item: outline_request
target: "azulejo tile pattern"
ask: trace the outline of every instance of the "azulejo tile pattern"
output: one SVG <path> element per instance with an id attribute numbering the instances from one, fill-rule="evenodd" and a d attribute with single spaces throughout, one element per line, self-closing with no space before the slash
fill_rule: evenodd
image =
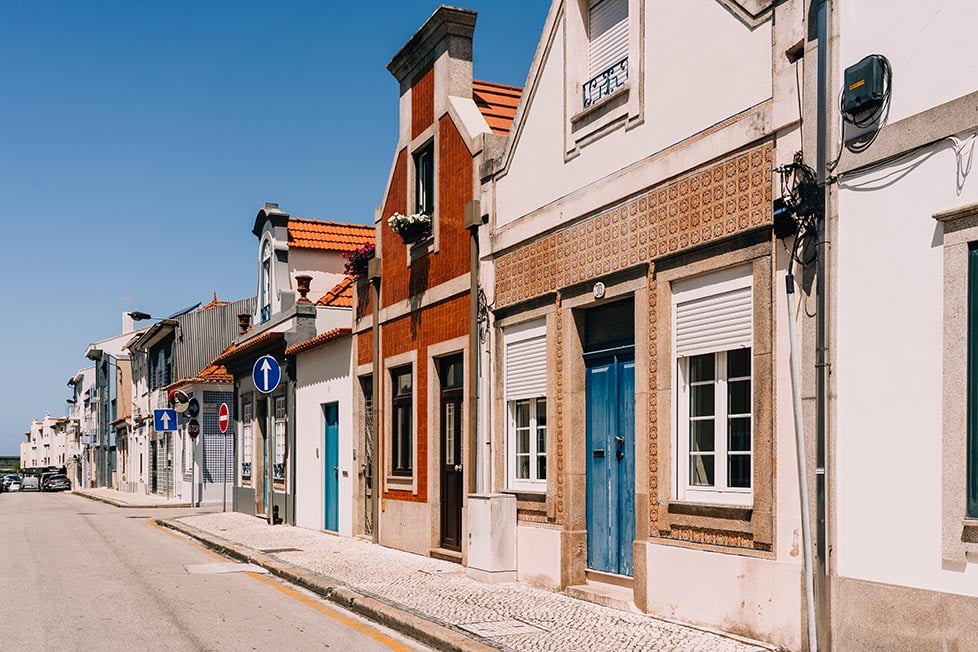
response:
<path id="1" fill-rule="evenodd" d="M 496 261 L 496 306 L 504 307 L 581 282 L 647 262 L 652 259 L 733 235 L 771 222 L 772 146 L 767 143 L 652 189 L 640 196 L 499 257 Z"/>
<path id="2" fill-rule="evenodd" d="M 555 413 L 554 418 L 554 424 L 557 457 L 555 521 L 562 524 L 564 517 L 564 470 L 565 466 L 563 420 L 563 319 L 561 307 L 561 297 L 558 292 L 555 302 L 555 331 L 556 353 L 555 371 L 556 377 L 556 390 L 554 398 Z"/>
<path id="3" fill-rule="evenodd" d="M 658 452 L 657 385 L 657 356 L 649 354 L 647 362 L 648 373 L 647 378 L 648 395 L 647 430 L 648 486 L 649 518 L 650 524 L 649 533 L 657 533 L 658 515 Z M 647 275 L 648 291 L 648 352 L 656 352 L 657 340 L 657 297 L 655 273 L 655 264 L 650 264 Z"/>

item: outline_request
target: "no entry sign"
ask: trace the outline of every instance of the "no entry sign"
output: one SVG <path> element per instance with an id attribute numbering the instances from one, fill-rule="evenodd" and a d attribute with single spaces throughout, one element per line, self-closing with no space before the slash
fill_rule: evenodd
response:
<path id="1" fill-rule="evenodd" d="M 187 433 L 192 439 L 196 439 L 200 433 L 200 422 L 196 419 L 190 419 L 187 426 Z"/>
<path id="2" fill-rule="evenodd" d="M 229 409 L 227 403 L 222 403 L 219 408 L 218 417 L 218 423 L 220 431 L 223 434 L 227 432 L 229 425 Z"/>

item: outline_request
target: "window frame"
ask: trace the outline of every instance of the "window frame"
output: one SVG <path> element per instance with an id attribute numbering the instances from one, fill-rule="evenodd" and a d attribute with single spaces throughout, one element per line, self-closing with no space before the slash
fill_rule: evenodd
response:
<path id="1" fill-rule="evenodd" d="M 389 370 L 391 386 L 391 426 L 389 473 L 393 477 L 402 479 L 413 477 L 415 468 L 414 460 L 415 448 L 415 402 L 414 397 L 416 381 L 414 371 L 414 363 L 393 367 Z M 399 379 L 406 375 L 410 377 L 410 386 L 407 392 L 402 393 L 398 392 Z M 403 423 L 399 420 L 402 414 L 406 415 L 407 421 L 406 446 L 405 450 Z M 405 455 L 407 466 L 403 467 Z"/>
<path id="2" fill-rule="evenodd" d="M 272 424 L 275 447 L 273 458 L 272 473 L 273 482 L 284 483 L 286 479 L 287 443 L 288 431 L 288 408 L 285 394 L 279 394 L 272 397 Z"/>
<path id="3" fill-rule="evenodd" d="M 548 409 L 546 395 L 536 397 L 515 399 L 507 401 L 507 482 L 510 489 L 519 491 L 536 492 L 545 492 L 547 484 L 547 465 Z M 517 409 L 519 404 L 528 404 L 529 417 L 527 424 L 529 449 L 525 454 L 519 451 L 519 433 L 521 429 L 517 423 Z M 518 478 L 518 463 L 521 456 L 529 457 L 529 478 Z M 539 464 L 542 459 L 544 466 L 544 473 L 541 479 L 539 472 Z M 540 442 L 541 429 L 543 437 L 543 446 L 541 451 Z M 540 425 L 541 408 L 543 415 L 543 426 Z"/>
<path id="4" fill-rule="evenodd" d="M 744 507 L 752 507 L 754 503 L 757 428 L 755 410 L 755 399 L 757 387 L 753 345 L 756 314 L 752 265 L 739 265 L 672 283 L 671 363 L 676 375 L 672 400 L 674 418 L 672 431 L 674 496 L 678 501 Z M 751 321 L 749 347 L 735 345 L 711 347 L 681 356 L 678 353 L 677 315 L 680 304 L 716 296 L 745 288 L 750 288 Z M 714 486 L 693 485 L 690 481 L 691 456 L 696 455 L 690 451 L 690 381 L 689 362 L 694 356 L 714 354 L 714 448 Z M 727 476 L 729 425 L 730 414 L 727 410 L 727 359 L 729 351 L 747 348 L 750 365 L 750 390 L 748 402 L 750 409 L 750 488 L 730 487 Z M 726 426 L 722 432 L 718 431 L 717 424 L 722 421 Z"/>
<path id="5" fill-rule="evenodd" d="M 435 144 L 433 138 L 413 151 L 412 156 L 414 167 L 414 213 L 423 213 L 431 217 L 433 223 L 436 206 L 435 169 Z"/>
<path id="6" fill-rule="evenodd" d="M 259 323 L 264 323 L 270 320 L 271 314 L 271 300 L 273 284 L 272 281 L 273 276 L 272 271 L 272 248 L 269 239 L 264 238 L 260 249 L 259 266 L 260 273 L 259 286 L 259 300 L 258 304 L 259 314 Z"/>
<path id="7" fill-rule="evenodd" d="M 253 404 L 252 400 L 242 401 L 241 438 L 241 476 L 242 480 L 248 480 L 252 479 L 253 465 Z"/>

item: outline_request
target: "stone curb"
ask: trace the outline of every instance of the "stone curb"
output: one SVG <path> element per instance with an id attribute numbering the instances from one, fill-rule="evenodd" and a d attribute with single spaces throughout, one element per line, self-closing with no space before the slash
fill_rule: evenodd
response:
<path id="1" fill-rule="evenodd" d="M 190 502 L 182 503 L 174 503 L 136 504 L 119 501 L 106 497 L 101 496 L 78 490 L 70 492 L 74 495 L 80 496 L 91 500 L 104 503 L 119 508 L 144 509 L 179 508 L 191 508 Z"/>
<path id="2" fill-rule="evenodd" d="M 397 607 L 357 591 L 332 578 L 277 559 L 248 547 L 208 533 L 173 519 L 156 519 L 155 523 L 190 537 L 222 555 L 240 561 L 260 566 L 279 577 L 313 592 L 330 601 L 439 650 L 463 652 L 496 652 L 498 648 L 465 634 L 422 617 L 405 609 Z"/>

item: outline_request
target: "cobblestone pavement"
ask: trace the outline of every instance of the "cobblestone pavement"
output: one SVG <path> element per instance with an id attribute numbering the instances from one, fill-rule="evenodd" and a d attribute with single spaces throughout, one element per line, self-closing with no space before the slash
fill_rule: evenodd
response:
<path id="1" fill-rule="evenodd" d="M 459 565 L 386 548 L 358 539 L 340 537 L 301 528 L 268 525 L 262 520 L 235 512 L 180 517 L 182 523 L 238 544 L 269 553 L 280 560 L 322 574 L 357 591 L 444 625 L 480 634 L 491 643 L 505 650 L 605 651 L 614 652 L 649 650 L 694 652 L 713 651 L 747 652 L 765 650 L 733 639 L 641 615 L 619 611 L 519 583 L 486 584 L 467 577 Z"/>
<path id="2" fill-rule="evenodd" d="M 189 507 L 189 501 L 177 498 L 171 498 L 154 494 L 139 494 L 105 488 L 91 488 L 87 489 L 77 489 L 72 493 L 83 496 L 101 500 L 122 506 L 145 507 Z"/>

